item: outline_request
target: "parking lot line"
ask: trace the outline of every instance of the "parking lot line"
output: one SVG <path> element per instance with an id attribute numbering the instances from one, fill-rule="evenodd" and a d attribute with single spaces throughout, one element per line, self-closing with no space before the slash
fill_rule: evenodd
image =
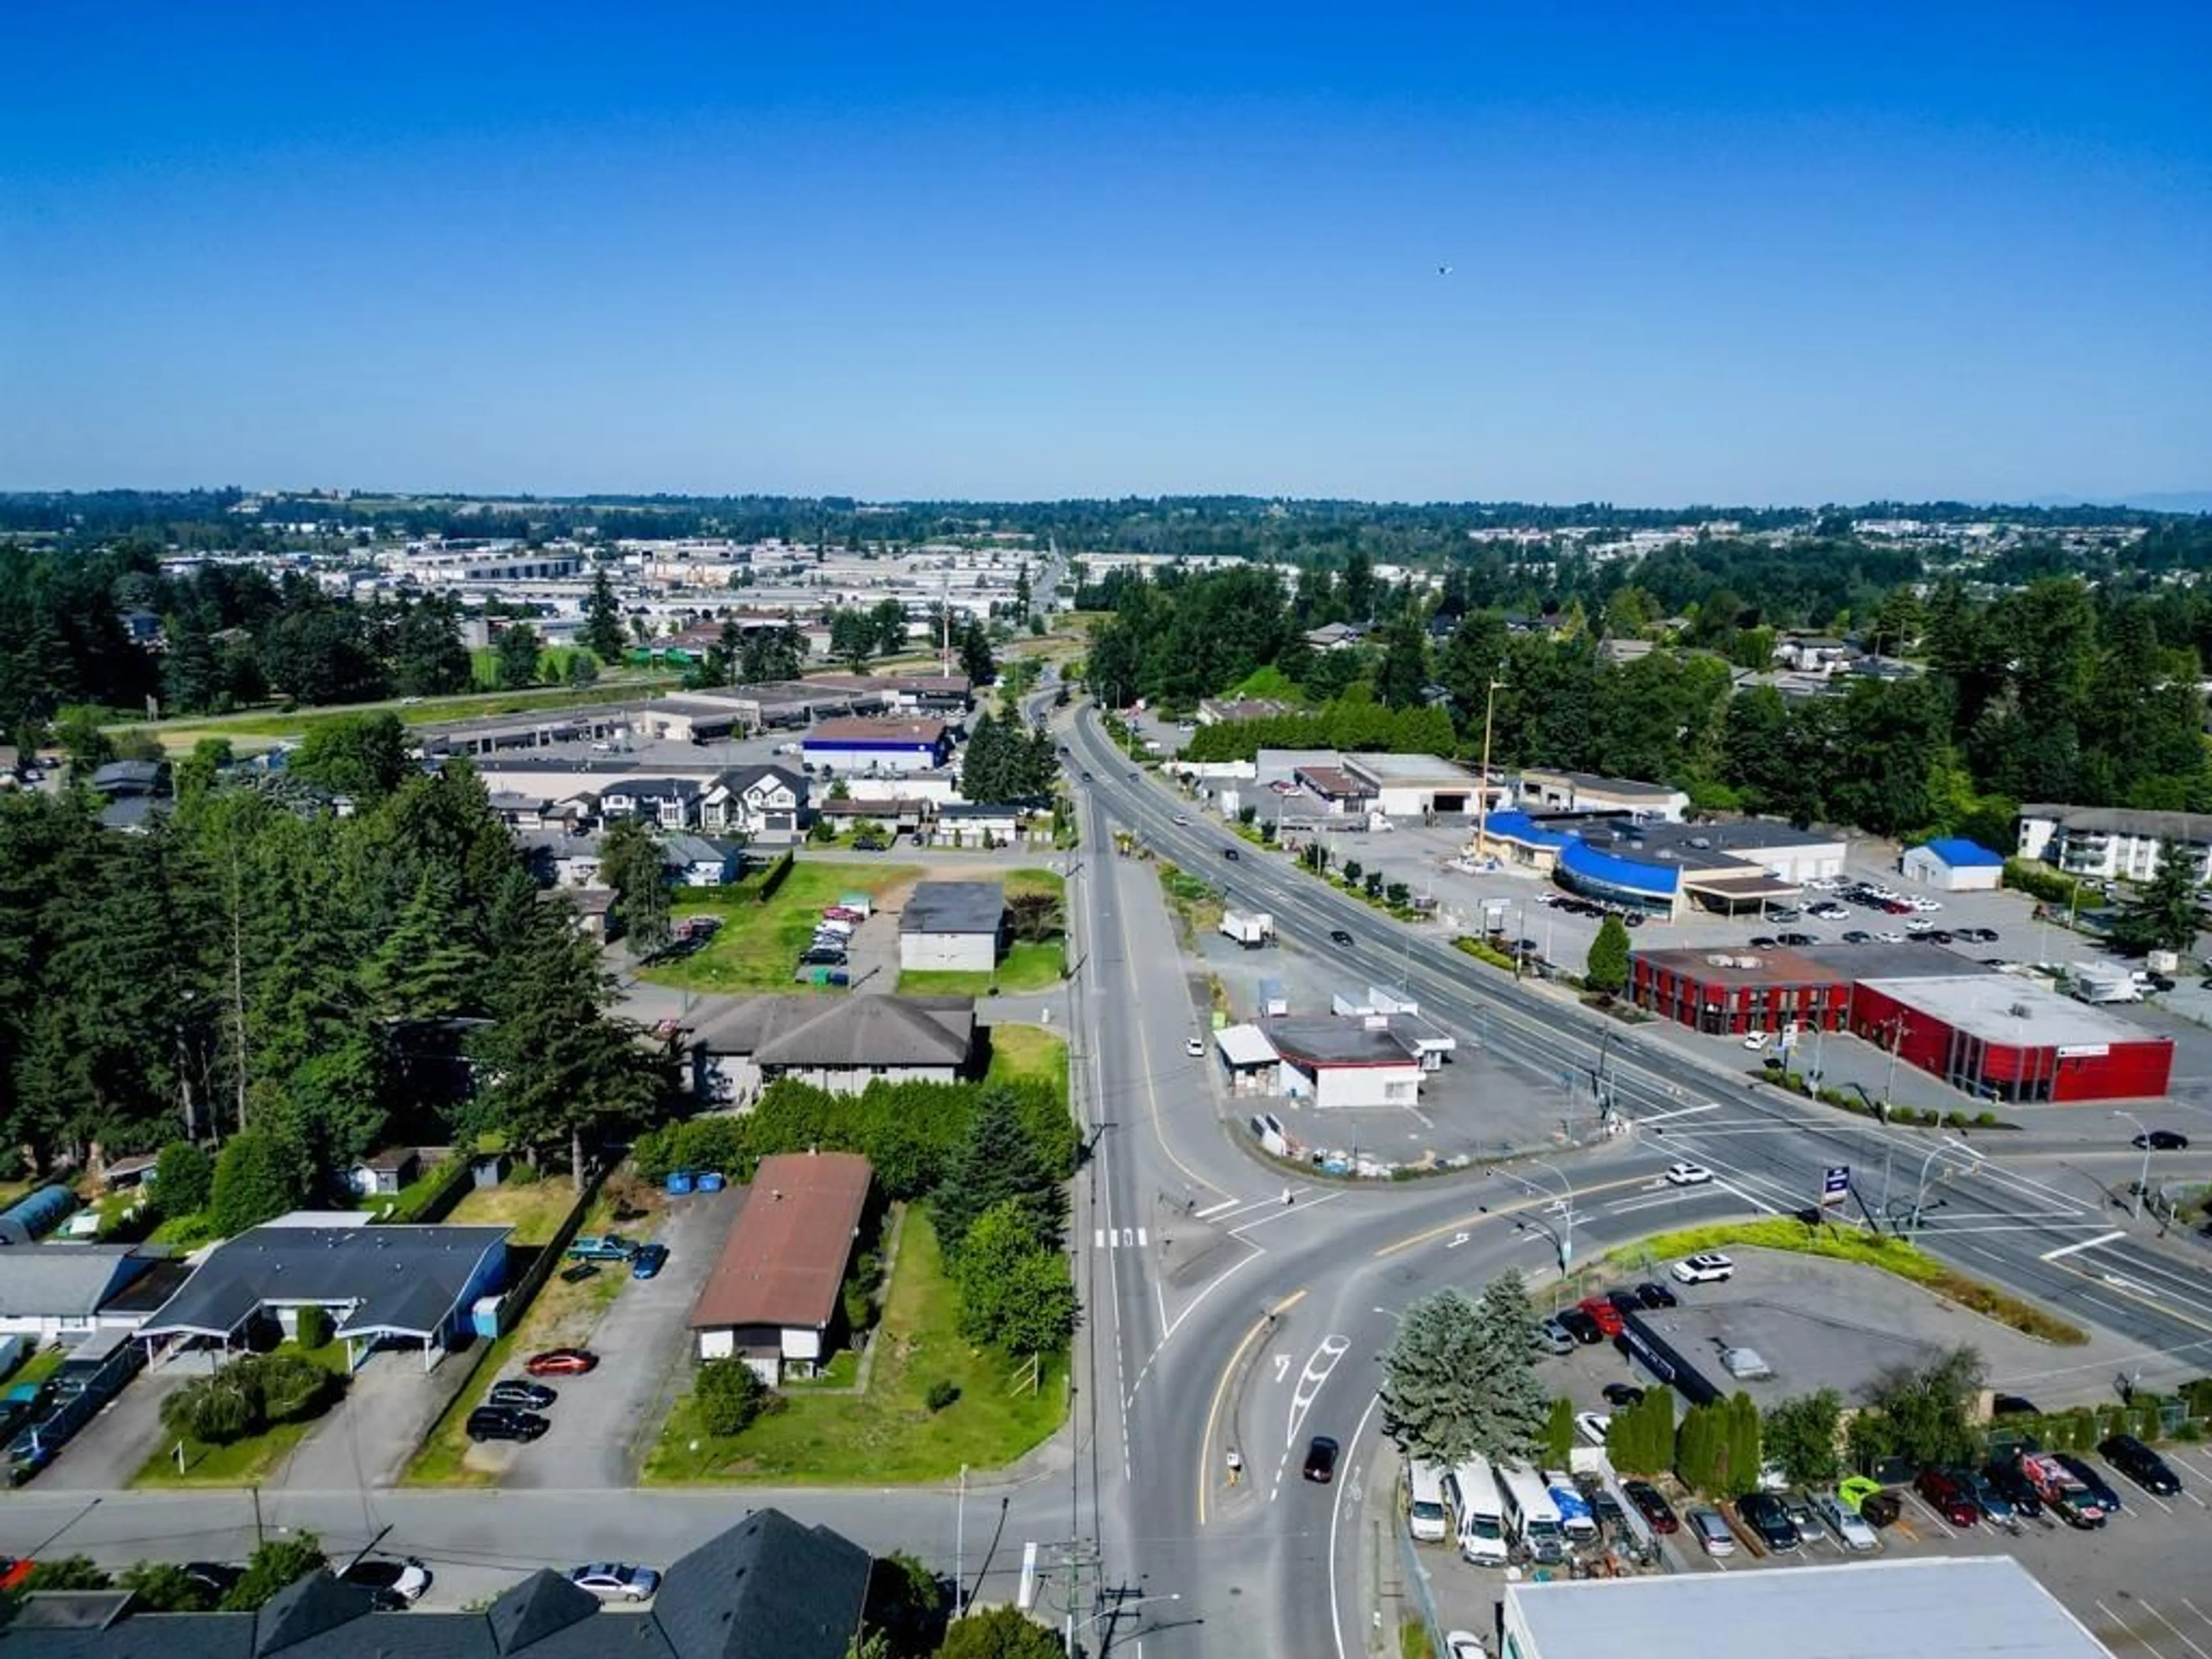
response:
<path id="1" fill-rule="evenodd" d="M 2164 1625 L 2200 1659 L 2212 1659 L 2212 1654 L 2208 1654 L 2207 1650 L 2179 1627 L 2153 1604 L 2146 1601 L 2138 1601 L 2137 1604 L 2160 1623 Z"/>
<path id="2" fill-rule="evenodd" d="M 2142 1645 L 2145 1651 L 2160 1659 L 2166 1659 L 2161 1651 L 2137 1632 L 2101 1600 L 2094 1600 L 2093 1604 L 2116 1628 Z M 2109 1641 L 2105 1644 L 2108 1649 L 2113 1645 Z"/>
<path id="3" fill-rule="evenodd" d="M 1907 1495 L 1914 1504 L 1937 1528 L 1945 1538 L 1954 1539 L 1960 1535 L 1918 1493 L 1907 1488 Z"/>

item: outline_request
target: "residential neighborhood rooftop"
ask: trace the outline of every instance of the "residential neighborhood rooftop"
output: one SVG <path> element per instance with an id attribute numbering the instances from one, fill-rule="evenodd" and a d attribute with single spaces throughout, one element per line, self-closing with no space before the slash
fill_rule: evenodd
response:
<path id="1" fill-rule="evenodd" d="M 775 1154 L 760 1160 L 737 1221 L 695 1304 L 690 1322 L 694 1328 L 731 1327 L 820 1327 L 833 1321 L 854 1234 L 864 1212 L 873 1173 L 867 1159 L 854 1152 Z"/>

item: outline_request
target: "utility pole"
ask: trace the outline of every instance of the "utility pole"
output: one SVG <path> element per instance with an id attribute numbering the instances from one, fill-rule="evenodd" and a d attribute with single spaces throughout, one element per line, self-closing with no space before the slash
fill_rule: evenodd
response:
<path id="1" fill-rule="evenodd" d="M 1479 862 L 1486 857 L 1486 823 L 1490 795 L 1490 767 L 1495 691 L 1504 687 L 1504 683 L 1492 679 L 1487 683 L 1480 777 L 1479 782 L 1476 857 Z"/>

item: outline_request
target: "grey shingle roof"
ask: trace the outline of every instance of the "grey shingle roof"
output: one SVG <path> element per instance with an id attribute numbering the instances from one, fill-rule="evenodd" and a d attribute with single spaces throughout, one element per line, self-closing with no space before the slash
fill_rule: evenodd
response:
<path id="1" fill-rule="evenodd" d="M 838 999 L 802 994 L 765 994 L 734 999 L 702 1000 L 695 1010 L 691 1041 L 709 1054 L 750 1056 L 761 1064 L 795 1066 L 960 1065 L 969 1058 L 974 1042 L 975 1012 L 973 998 L 881 995 Z"/>
<path id="2" fill-rule="evenodd" d="M 100 1305 L 150 1269 L 157 1258 L 142 1255 L 131 1246 L 87 1244 L 16 1244 L 0 1246 L 0 1316 L 89 1317 Z"/>
<path id="3" fill-rule="evenodd" d="M 426 1337 L 434 1332 L 461 1298 L 488 1253 L 504 1247 L 507 1227 L 428 1225 L 346 1227 L 258 1227 L 217 1247 L 179 1291 L 143 1328 L 147 1335 L 172 1332 L 230 1334 L 270 1299 L 358 1304 L 340 1325 L 339 1333 L 380 1331 Z"/>
<path id="4" fill-rule="evenodd" d="M 827 1528 L 804 1527 L 776 1510 L 765 1510 L 689 1553 L 668 1568 L 653 1615 L 679 1659 L 842 1659 L 860 1621 L 872 1562 L 867 1552 Z"/>

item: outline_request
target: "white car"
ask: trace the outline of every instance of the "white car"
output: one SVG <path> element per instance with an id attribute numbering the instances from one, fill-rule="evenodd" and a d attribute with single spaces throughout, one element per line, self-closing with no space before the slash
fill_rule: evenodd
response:
<path id="1" fill-rule="evenodd" d="M 1916 915 L 1904 922 L 1905 931 L 1911 935 L 1936 931 L 1936 924 L 1923 917 Z"/>
<path id="2" fill-rule="evenodd" d="M 1905 942 L 1905 935 L 1893 930 L 1886 930 L 1876 933 L 1874 936 L 1876 940 L 1882 943 L 1893 945 Z"/>
<path id="3" fill-rule="evenodd" d="M 1675 1263 L 1671 1270 L 1672 1276 L 1680 1282 L 1686 1284 L 1698 1284 L 1726 1281 L 1733 1277 L 1734 1265 L 1730 1258 L 1721 1253 L 1707 1253 L 1690 1256 Z"/>
<path id="4" fill-rule="evenodd" d="M 1611 1419 L 1610 1414 L 1595 1412 L 1583 1412 L 1576 1414 L 1574 1421 L 1578 1431 L 1593 1446 L 1603 1447 L 1606 1443 Z"/>
<path id="5" fill-rule="evenodd" d="M 595 1563 L 571 1569 L 568 1576 L 572 1583 L 604 1600 L 645 1601 L 656 1593 L 661 1577 L 656 1570 L 623 1563 Z"/>
<path id="6" fill-rule="evenodd" d="M 1192 1037 L 1186 1040 L 1184 1049 L 1186 1055 L 1192 1058 L 1201 1058 L 1205 1051 L 1203 1042 L 1198 1037 Z"/>
<path id="7" fill-rule="evenodd" d="M 1814 1507 L 1826 1527 L 1847 1550 L 1862 1553 L 1877 1550 L 1881 1545 L 1877 1533 L 1861 1516 L 1845 1506 L 1836 1494 L 1824 1492 L 1813 1498 Z"/>
<path id="8" fill-rule="evenodd" d="M 1915 911 L 1923 914 L 1930 914 L 1941 911 L 1943 907 L 1942 902 L 1926 896 L 1914 896 L 1907 901 Z"/>
<path id="9" fill-rule="evenodd" d="M 1188 818 L 1183 814 L 1176 814 L 1172 821 L 1176 827 L 1187 827 L 1189 822 Z"/>
<path id="10" fill-rule="evenodd" d="M 1713 1180 L 1712 1172 L 1705 1167 L 1686 1162 L 1678 1162 L 1669 1166 L 1665 1174 L 1665 1179 L 1671 1186 L 1686 1187 L 1708 1183 Z"/>
<path id="11" fill-rule="evenodd" d="M 1772 1039 L 1772 1034 L 1765 1030 L 1755 1030 L 1747 1034 L 1742 1040 L 1742 1046 L 1749 1050 L 1760 1051 L 1768 1047 Z"/>
<path id="12" fill-rule="evenodd" d="M 1455 1629 L 1448 1632 L 1445 1638 L 1446 1648 L 1445 1659 L 1488 1659 L 1479 1637 L 1473 1632 L 1463 1629 Z"/>

